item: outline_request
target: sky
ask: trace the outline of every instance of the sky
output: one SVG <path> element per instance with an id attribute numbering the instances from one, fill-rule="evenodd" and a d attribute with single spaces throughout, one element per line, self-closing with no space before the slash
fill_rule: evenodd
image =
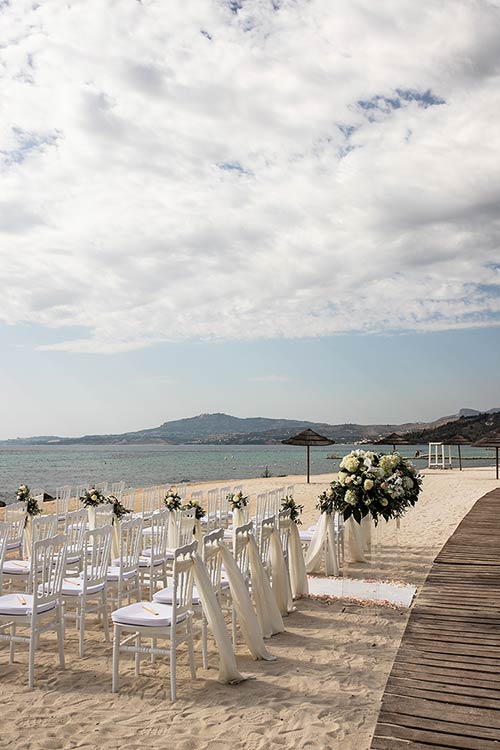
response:
<path id="1" fill-rule="evenodd" d="M 139 0 L 0 0 L 0 438 L 41 434 L 73 435 L 138 429 L 202 412 L 222 411 L 240 416 L 286 417 L 336 422 L 400 422 L 436 418 L 464 407 L 483 409 L 500 406 L 500 157 L 500 0 L 384 0 L 191 0 L 185 3 Z"/>

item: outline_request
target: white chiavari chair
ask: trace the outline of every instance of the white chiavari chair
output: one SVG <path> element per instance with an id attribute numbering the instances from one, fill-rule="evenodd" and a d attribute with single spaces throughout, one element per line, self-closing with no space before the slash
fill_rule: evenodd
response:
<path id="1" fill-rule="evenodd" d="M 115 482 L 111 484 L 111 490 L 110 494 L 120 500 L 122 499 L 122 496 L 125 489 L 125 481 L 121 480 L 122 481 Z"/>
<path id="2" fill-rule="evenodd" d="M 119 559 L 113 561 L 114 564 L 108 567 L 107 578 L 107 588 L 113 603 L 116 599 L 118 608 L 122 606 L 123 597 L 127 596 L 129 604 L 133 593 L 139 602 L 140 598 L 139 557 L 141 552 L 143 523 L 141 518 L 131 518 L 119 522 Z"/>
<path id="3" fill-rule="evenodd" d="M 268 574 L 270 575 L 271 568 L 270 561 L 270 539 L 275 527 L 275 515 L 262 519 L 258 536 L 259 540 L 259 551 L 263 566 Z"/>
<path id="4" fill-rule="evenodd" d="M 105 496 L 108 491 L 108 487 L 109 485 L 108 481 L 105 481 L 94 484 L 94 488 L 99 491 L 103 493 Z"/>
<path id="5" fill-rule="evenodd" d="M 6 548 L 6 554 L 17 551 L 19 558 L 22 554 L 22 549 L 23 535 L 27 516 L 25 503 L 17 502 L 5 507 L 5 521 L 10 523 L 9 537 Z"/>
<path id="6" fill-rule="evenodd" d="M 114 512 L 112 503 L 103 503 L 95 508 L 95 528 L 98 528 L 104 526 L 112 525 Z"/>
<path id="7" fill-rule="evenodd" d="M 9 540 L 10 530 L 10 522 L 5 521 L 0 523 L 0 596 L 3 592 L 3 565 L 7 548 L 7 544 Z"/>
<path id="8" fill-rule="evenodd" d="M 170 663 L 171 700 L 176 701 L 176 659 L 178 646 L 183 642 L 187 642 L 189 661 L 192 679 L 196 679 L 196 672 L 192 624 L 193 568 L 193 559 L 198 543 L 194 541 L 189 545 L 176 549 L 174 553 L 172 580 L 172 604 L 163 604 L 159 602 L 140 602 L 117 610 L 112 613 L 114 627 L 113 650 L 113 668 L 112 691 L 119 692 L 119 659 L 122 652 L 135 653 L 135 675 L 140 675 L 140 659 L 142 654 L 169 657 Z M 169 641 L 169 648 L 162 648 L 156 645 L 159 639 Z M 152 639 L 152 647 L 142 647 L 142 638 Z M 121 641 L 123 631 L 130 634 Z"/>
<path id="9" fill-rule="evenodd" d="M 218 526 L 219 499 L 219 489 L 212 489 L 207 491 L 207 499 L 206 516 L 201 521 L 208 533 Z"/>
<path id="10" fill-rule="evenodd" d="M 55 512 L 57 516 L 59 522 L 64 522 L 65 516 L 69 511 L 70 498 L 71 488 L 70 486 L 64 486 L 56 489 L 55 498 Z"/>
<path id="11" fill-rule="evenodd" d="M 151 524 L 149 537 L 150 541 L 150 546 L 147 555 L 143 554 L 139 556 L 139 570 L 141 586 L 148 586 L 150 599 L 152 598 L 155 591 L 157 582 L 160 581 L 165 588 L 167 584 L 166 561 L 166 550 L 169 512 L 166 509 L 161 511 L 157 511 L 152 515 L 150 520 Z"/>
<path id="12" fill-rule="evenodd" d="M 85 532 L 83 553 L 87 563 L 80 575 L 71 577 L 67 576 L 63 579 L 62 594 L 65 604 L 75 604 L 75 612 L 68 611 L 67 606 L 64 616 L 65 620 L 75 620 L 79 631 L 79 656 L 83 658 L 84 652 L 85 620 L 88 614 L 102 615 L 105 640 L 109 643 L 109 633 L 107 599 L 107 580 L 111 549 L 113 528 L 109 525 L 90 530 Z"/>
<path id="13" fill-rule="evenodd" d="M 34 681 L 35 651 L 39 645 L 40 635 L 53 629 L 57 635 L 60 668 L 64 670 L 64 635 L 63 604 L 61 592 L 64 572 L 66 564 L 66 540 L 63 534 L 33 541 L 31 582 L 29 588 L 34 593 L 10 593 L 0 596 L 0 640 L 8 642 L 10 647 L 10 663 L 14 663 L 14 649 L 16 643 L 27 643 L 29 647 L 29 687 L 33 689 Z M 17 634 L 17 626 L 29 629 L 29 636 Z"/>
<path id="14" fill-rule="evenodd" d="M 3 574 L 10 579 L 11 586 L 15 584 L 29 589 L 32 576 L 32 556 L 28 559 L 8 559 L 4 561 L 3 568 Z M 32 543 L 56 536 L 57 532 L 57 518 L 55 514 L 34 516 L 32 519 Z"/>
<path id="15" fill-rule="evenodd" d="M 64 517 L 64 530 L 67 540 L 67 555 L 66 562 L 68 571 L 81 571 L 84 558 L 84 551 L 85 535 L 87 528 L 88 515 L 86 509 L 82 508 L 78 510 L 67 512 Z"/>

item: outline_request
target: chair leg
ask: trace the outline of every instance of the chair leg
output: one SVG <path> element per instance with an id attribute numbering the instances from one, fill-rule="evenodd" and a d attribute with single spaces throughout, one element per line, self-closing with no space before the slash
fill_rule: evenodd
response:
<path id="1" fill-rule="evenodd" d="M 84 655 L 84 643 L 85 621 L 85 612 L 86 606 L 84 606 L 84 602 L 80 600 L 79 605 L 79 655 L 81 659 Z"/>
<path id="2" fill-rule="evenodd" d="M 171 697 L 172 701 L 176 701 L 176 646 L 175 637 L 174 633 L 171 634 L 170 649 L 170 667 L 171 675 L 170 679 L 171 687 Z"/>
<path id="3" fill-rule="evenodd" d="M 62 606 L 59 609 L 59 621 L 57 631 L 57 636 L 59 657 L 60 669 L 65 670 L 64 642 L 65 635 L 64 630 L 64 610 Z"/>
<path id="4" fill-rule="evenodd" d="M 120 637 L 120 630 L 119 625 L 115 624 L 114 628 L 113 647 L 113 654 L 112 677 L 112 692 L 115 693 L 119 692 L 119 659 Z"/>
<path id="5" fill-rule="evenodd" d="M 137 650 L 135 654 L 135 675 L 138 676 L 140 675 L 140 659 L 141 655 L 139 651 Z M 138 632 L 136 639 L 136 647 L 138 650 L 141 646 L 141 637 L 139 633 Z"/>
<path id="6" fill-rule="evenodd" d="M 34 670 L 35 650 L 36 646 L 37 636 L 36 631 L 31 633 L 29 648 L 29 687 L 30 689 L 34 687 Z"/>
<path id="7" fill-rule="evenodd" d="M 202 629 L 202 659 L 203 667 L 206 671 L 208 668 L 208 658 L 207 635 L 207 623 L 204 615 L 202 613 L 202 620 L 201 624 L 202 626 L 201 631 Z"/>
<path id="8" fill-rule="evenodd" d="M 194 649 L 193 632 L 192 624 L 192 620 L 193 619 L 189 618 L 187 623 L 188 637 L 188 652 L 189 662 L 191 674 L 192 679 L 196 679 L 196 669 Z"/>
<path id="9" fill-rule="evenodd" d="M 156 655 L 155 653 L 151 653 L 151 664 L 155 664 L 156 660 Z M 151 638 L 151 646 L 152 648 L 156 648 L 157 641 L 154 637 L 152 640 Z"/>
<path id="10" fill-rule="evenodd" d="M 109 630 L 108 614 L 107 603 L 106 592 L 103 588 L 102 595 L 102 607 L 101 611 L 102 613 L 104 634 L 106 643 L 109 643 L 110 639 Z"/>
<path id="11" fill-rule="evenodd" d="M 9 663 L 12 664 L 14 663 L 14 653 L 15 643 L 13 639 L 14 639 L 16 632 L 16 627 L 15 623 L 13 623 L 10 629 L 11 641 L 10 639 L 9 650 Z"/>

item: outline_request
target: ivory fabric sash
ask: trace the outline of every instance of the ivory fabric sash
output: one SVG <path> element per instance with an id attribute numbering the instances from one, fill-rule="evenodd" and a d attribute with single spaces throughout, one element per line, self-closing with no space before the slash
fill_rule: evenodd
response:
<path id="1" fill-rule="evenodd" d="M 257 617 L 264 638 L 270 637 L 285 630 L 281 614 L 272 591 L 268 576 L 264 569 L 254 537 L 250 534 L 248 544 L 248 548 L 252 585 L 252 591 L 255 603 Z"/>
<path id="2" fill-rule="evenodd" d="M 308 549 L 306 554 L 305 565 L 307 573 L 319 572 L 321 569 L 321 565 L 324 555 L 325 559 L 325 575 L 339 576 L 339 570 L 335 552 L 335 542 L 334 519 L 332 514 L 328 513 L 321 513 Z"/>
<path id="3" fill-rule="evenodd" d="M 219 670 L 218 681 L 225 684 L 238 683 L 248 679 L 252 679 L 254 675 L 244 674 L 239 672 L 229 636 L 216 595 L 212 587 L 208 573 L 204 564 L 199 556 L 195 553 L 193 560 L 194 576 L 198 593 L 202 604 L 205 615 L 219 651 Z"/>
<path id="4" fill-rule="evenodd" d="M 365 551 L 365 534 L 361 525 L 354 519 L 351 517 L 347 520 L 349 557 L 350 562 L 359 562 L 364 563 L 366 562 Z"/>
<path id="5" fill-rule="evenodd" d="M 292 597 L 296 598 L 302 595 L 307 595 L 309 591 L 304 557 L 298 530 L 296 523 L 292 521 L 290 524 L 290 530 L 288 542 L 288 560 L 289 566 L 290 582 Z"/>
<path id="6" fill-rule="evenodd" d="M 168 516 L 167 539 L 167 549 L 174 549 L 178 546 L 177 519 L 177 511 L 170 510 Z"/>
<path id="7" fill-rule="evenodd" d="M 32 516 L 28 515 L 27 514 L 23 535 L 22 545 L 23 555 L 24 558 L 30 558 L 32 553 L 32 545 L 33 525 L 33 521 Z"/>
<path id="8" fill-rule="evenodd" d="M 232 599 L 244 639 L 254 659 L 271 661 L 277 658 L 266 649 L 259 623 L 253 608 L 250 596 L 243 576 L 233 556 L 225 544 L 221 544 L 220 547 L 223 565 L 228 578 Z"/>
<path id="9" fill-rule="evenodd" d="M 275 527 L 270 539 L 270 554 L 272 573 L 272 590 L 279 610 L 282 616 L 287 616 L 293 609 L 293 605 L 290 586 L 288 578 L 288 573 L 280 541 L 278 530 Z"/>

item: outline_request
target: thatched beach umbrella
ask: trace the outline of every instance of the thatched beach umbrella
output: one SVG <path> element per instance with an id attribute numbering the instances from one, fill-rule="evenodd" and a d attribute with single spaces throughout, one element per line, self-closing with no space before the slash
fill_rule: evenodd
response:
<path id="1" fill-rule="evenodd" d="M 295 436 L 282 441 L 281 442 L 286 445 L 303 446 L 307 446 L 307 483 L 310 483 L 310 446 L 327 446 L 335 443 L 335 441 L 322 436 L 310 429 L 306 429 Z"/>
<path id="2" fill-rule="evenodd" d="M 494 447 L 496 454 L 496 479 L 499 479 L 499 458 L 500 436 L 500 431 L 492 431 L 485 436 L 481 439 L 474 443 L 474 447 Z"/>
<path id="3" fill-rule="evenodd" d="M 460 434 L 455 434 L 452 438 L 445 440 L 446 444 L 458 447 L 459 467 L 460 471 L 462 470 L 461 445 L 470 445 L 471 441 L 464 436 Z"/>
<path id="4" fill-rule="evenodd" d="M 380 439 L 373 444 L 378 445 L 392 445 L 394 452 L 396 449 L 396 445 L 409 445 L 408 441 L 402 436 L 394 432 L 385 437 Z"/>

